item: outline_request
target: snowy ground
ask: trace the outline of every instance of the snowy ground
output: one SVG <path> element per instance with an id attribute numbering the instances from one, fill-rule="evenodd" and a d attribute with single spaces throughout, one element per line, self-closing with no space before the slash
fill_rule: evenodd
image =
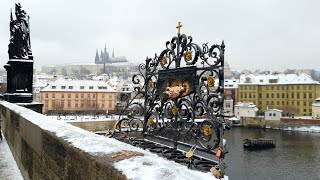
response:
<path id="1" fill-rule="evenodd" d="M 304 127 L 292 128 L 289 127 L 283 130 L 296 131 L 311 132 L 320 133 L 320 126 L 312 126 L 308 127 Z"/>
<path id="2" fill-rule="evenodd" d="M 4 137 L 3 141 L 0 140 L 0 179 L 3 180 L 23 180 L 23 179 L 14 159 L 6 141 Z"/>

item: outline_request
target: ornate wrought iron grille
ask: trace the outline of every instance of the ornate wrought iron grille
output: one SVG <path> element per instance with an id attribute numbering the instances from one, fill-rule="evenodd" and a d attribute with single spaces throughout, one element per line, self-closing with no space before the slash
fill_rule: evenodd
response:
<path id="1" fill-rule="evenodd" d="M 178 34 L 169 41 L 166 42 L 166 48 L 158 55 L 156 54 L 154 58 L 146 58 L 146 64 L 139 64 L 139 74 L 133 76 L 132 80 L 135 85 L 135 96 L 129 100 L 119 119 L 117 127 L 120 132 L 134 132 L 142 129 L 142 133 L 144 138 L 152 137 L 154 139 L 158 139 L 162 142 L 169 142 L 169 146 L 173 151 L 178 149 L 180 145 L 191 149 L 182 155 L 188 158 L 195 158 L 195 150 L 207 153 L 218 159 L 213 165 L 217 163 L 223 177 L 225 164 L 223 163 L 224 155 L 227 151 L 224 146 L 224 142 L 222 138 L 224 127 L 223 108 L 224 78 L 224 56 L 225 46 L 223 40 L 220 46 L 216 44 L 209 46 L 207 42 L 200 46 L 194 43 L 192 37 L 179 33 L 182 26 L 179 21 L 178 27 Z M 148 141 L 140 140 L 133 140 L 132 143 L 143 142 L 143 147 L 148 146 Z M 163 146 L 153 146 L 156 149 L 162 149 L 164 152 Z"/>

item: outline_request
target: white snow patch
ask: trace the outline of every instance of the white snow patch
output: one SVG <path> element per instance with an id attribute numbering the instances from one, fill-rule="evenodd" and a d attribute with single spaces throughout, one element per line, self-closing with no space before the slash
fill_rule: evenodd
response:
<path id="1" fill-rule="evenodd" d="M 293 131 L 298 131 L 307 132 L 311 132 L 320 133 L 320 126 L 312 126 L 308 127 L 299 127 L 293 128 L 289 127 L 284 129 L 284 130 Z"/>
<path id="2" fill-rule="evenodd" d="M 192 179 L 216 179 L 211 173 L 205 173 L 189 169 L 185 166 L 165 159 L 150 152 L 113 139 L 100 136 L 71 125 L 65 122 L 52 119 L 46 116 L 33 111 L 8 102 L 2 101 L 1 104 L 19 114 L 26 119 L 43 129 L 54 133 L 75 147 L 93 155 L 102 154 L 108 154 L 124 150 L 136 151 L 145 154 L 141 157 L 134 157 L 115 163 L 115 167 L 128 177 L 128 179 L 139 180 L 157 180 L 161 179 L 165 180 Z M 229 179 L 226 175 L 224 179 Z"/>

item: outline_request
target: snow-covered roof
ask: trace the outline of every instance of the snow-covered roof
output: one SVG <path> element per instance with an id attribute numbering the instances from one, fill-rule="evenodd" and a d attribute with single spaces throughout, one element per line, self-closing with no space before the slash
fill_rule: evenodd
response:
<path id="1" fill-rule="evenodd" d="M 273 108 L 275 109 L 268 109 L 264 112 L 272 111 L 276 111 L 282 113 L 284 111 L 277 109 Z"/>
<path id="2" fill-rule="evenodd" d="M 63 79 L 59 79 L 55 81 L 50 83 L 47 87 L 44 88 L 40 91 L 59 91 L 80 92 L 78 91 L 85 92 L 117 92 L 111 88 L 107 83 L 103 81 L 85 80 L 77 80 Z"/>
<path id="3" fill-rule="evenodd" d="M 247 74 L 242 74 L 240 77 L 240 82 L 238 83 L 242 85 L 247 84 L 257 84 L 261 85 L 274 84 L 320 84 L 319 82 L 314 80 L 308 75 L 304 73 L 303 73 L 299 75 L 295 74 L 270 74 L 264 75 L 260 74 L 256 75 L 252 74 L 245 75 Z"/>
<path id="4" fill-rule="evenodd" d="M 253 103 L 249 103 L 237 102 L 239 103 L 233 106 L 238 107 L 243 107 L 254 108 L 257 106 Z"/>
<path id="5" fill-rule="evenodd" d="M 231 88 L 238 88 L 238 86 L 239 80 L 237 79 L 225 79 L 224 82 L 224 86 L 226 89 Z"/>

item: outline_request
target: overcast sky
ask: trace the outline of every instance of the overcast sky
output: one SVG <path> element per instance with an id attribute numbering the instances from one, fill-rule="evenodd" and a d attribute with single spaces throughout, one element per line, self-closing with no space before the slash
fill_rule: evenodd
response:
<path id="1" fill-rule="evenodd" d="M 0 62 L 2 67 L 8 60 L 7 48 L 9 41 L 9 20 L 10 8 L 14 8 L 14 2 L 20 2 L 23 9 L 30 15 L 31 37 L 31 43 L 36 68 L 46 65 L 83 62 L 94 62 L 96 48 L 103 49 L 105 42 L 109 50 L 115 49 L 115 56 L 126 56 L 130 62 L 144 62 L 146 56 L 154 56 L 154 53 L 160 53 L 165 47 L 165 42 L 177 33 L 176 26 L 179 20 L 183 25 L 181 32 L 193 36 L 194 42 L 201 44 L 208 41 L 209 44 L 220 43 L 224 38 L 226 46 L 226 60 L 233 70 L 253 69 L 270 70 L 283 70 L 289 68 L 314 68 L 320 71 L 320 0 L 220 0 L 120 0 L 22 0 L 18 1 L 8 0 L 0 0 Z"/>

